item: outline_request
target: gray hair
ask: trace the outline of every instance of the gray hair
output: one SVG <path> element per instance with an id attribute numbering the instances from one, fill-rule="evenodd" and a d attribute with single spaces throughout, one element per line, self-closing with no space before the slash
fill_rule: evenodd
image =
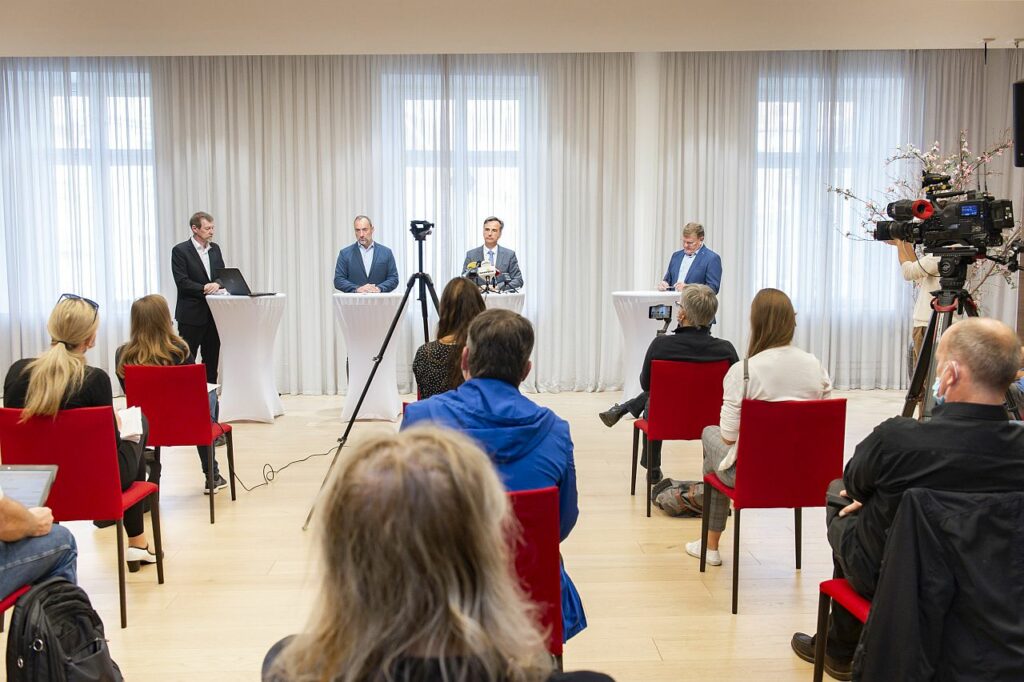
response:
<path id="1" fill-rule="evenodd" d="M 688 284 L 681 290 L 679 304 L 689 324 L 698 327 L 706 327 L 710 326 L 715 317 L 718 307 L 718 303 L 716 295 L 710 287 L 702 284 Z"/>
<path id="2" fill-rule="evenodd" d="M 944 335 L 949 356 L 969 368 L 972 376 L 980 385 L 1001 392 L 1005 391 L 1015 379 L 1022 362 L 1020 340 L 1014 331 L 1003 322 L 990 318 L 969 318 L 950 327 Z"/>
<path id="3" fill-rule="evenodd" d="M 482 222 L 485 227 L 487 223 L 492 222 L 497 222 L 499 225 L 499 232 L 503 232 L 504 222 L 499 218 L 495 216 L 489 216 Z"/>
<path id="4" fill-rule="evenodd" d="M 696 222 L 689 222 L 683 228 L 682 233 L 684 237 L 696 237 L 700 239 L 704 239 L 705 234 L 703 225 Z"/>

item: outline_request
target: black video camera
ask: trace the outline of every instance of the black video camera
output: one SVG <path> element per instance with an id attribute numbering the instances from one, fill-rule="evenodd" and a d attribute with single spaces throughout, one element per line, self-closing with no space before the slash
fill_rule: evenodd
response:
<path id="1" fill-rule="evenodd" d="M 873 239 L 881 241 L 896 239 L 923 245 L 926 251 L 942 247 L 959 246 L 977 249 L 979 255 L 984 256 L 988 247 L 998 246 L 1003 243 L 1002 231 L 1013 228 L 1014 223 L 1011 200 L 995 200 L 990 194 L 973 191 L 948 191 L 950 176 L 923 172 L 923 184 L 927 199 L 895 201 L 887 205 L 886 213 L 893 221 L 876 221 Z M 950 202 L 945 200 L 954 197 L 964 197 L 961 201 Z"/>
<path id="2" fill-rule="evenodd" d="M 426 236 L 432 233 L 435 224 L 425 220 L 414 220 L 410 222 L 410 231 L 415 239 L 419 241 L 425 240 Z"/>

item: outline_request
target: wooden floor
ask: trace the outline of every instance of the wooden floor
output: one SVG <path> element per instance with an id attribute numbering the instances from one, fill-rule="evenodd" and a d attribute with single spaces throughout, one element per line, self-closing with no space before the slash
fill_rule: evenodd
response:
<path id="1" fill-rule="evenodd" d="M 830 554 L 824 536 L 823 509 L 804 511 L 803 570 L 794 569 L 792 511 L 750 511 L 744 514 L 738 616 L 730 614 L 731 526 L 722 540 L 723 566 L 699 573 L 697 560 L 684 555 L 682 544 L 700 536 L 700 521 L 668 518 L 656 510 L 652 519 L 645 519 L 643 497 L 628 494 L 631 427 L 627 420 L 608 430 L 596 415 L 620 397 L 618 393 L 566 393 L 532 396 L 568 420 L 572 426 L 580 499 L 580 521 L 562 549 L 567 569 L 579 588 L 590 626 L 565 646 L 565 668 L 602 670 L 621 681 L 754 680 L 809 680 L 812 668 L 790 652 L 789 639 L 794 630 L 813 631 L 818 583 L 831 575 Z M 211 527 L 195 449 L 166 450 L 161 490 L 166 582 L 157 586 L 155 566 L 128 577 L 128 629 L 119 628 L 114 528 L 101 530 L 82 522 L 68 524 L 80 544 L 79 579 L 105 622 L 113 655 L 129 680 L 255 680 L 267 648 L 280 637 L 301 630 L 315 596 L 316 570 L 310 549 L 314 534 L 300 529 L 330 461 L 322 456 L 287 468 L 268 486 L 240 494 L 233 504 L 226 490 L 217 496 L 217 523 Z M 293 459 L 330 450 L 343 429 L 340 397 L 283 397 L 286 413 L 273 424 L 235 424 L 236 472 L 248 486 L 261 482 L 264 463 L 280 466 Z M 847 456 L 876 423 L 899 412 L 903 394 L 887 391 L 838 393 L 849 400 Z M 699 479 L 701 446 L 695 443 L 666 443 L 663 469 L 672 478 Z M 385 422 L 357 423 L 351 440 L 396 427 Z M 227 474 L 224 448 L 217 450 Z"/>

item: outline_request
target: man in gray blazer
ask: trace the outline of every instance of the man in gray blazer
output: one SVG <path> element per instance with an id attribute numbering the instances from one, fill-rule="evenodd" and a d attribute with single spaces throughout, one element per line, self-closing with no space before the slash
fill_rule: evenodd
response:
<path id="1" fill-rule="evenodd" d="M 339 251 L 334 280 L 335 289 L 348 293 L 373 293 L 390 292 L 398 286 L 399 280 L 395 259 L 391 249 L 373 241 L 374 226 L 368 217 L 361 215 L 356 217 L 353 224 L 357 242 Z"/>
<path id="2" fill-rule="evenodd" d="M 481 279 L 474 273 L 469 272 L 470 265 L 474 263 L 479 264 L 485 261 L 491 262 L 500 273 L 493 281 L 494 285 L 501 289 L 521 289 L 523 285 L 523 279 L 514 250 L 503 247 L 499 248 L 498 243 L 502 233 L 504 224 L 499 218 L 492 216 L 485 219 L 483 226 L 483 233 L 484 245 L 468 251 L 465 258 L 462 275 L 482 285 Z"/>

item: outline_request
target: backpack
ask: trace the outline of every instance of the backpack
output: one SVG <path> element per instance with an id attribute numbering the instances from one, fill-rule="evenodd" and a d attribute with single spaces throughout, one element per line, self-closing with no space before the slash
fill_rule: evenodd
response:
<path id="1" fill-rule="evenodd" d="M 701 517 L 703 508 L 704 483 L 700 481 L 677 481 L 673 479 L 666 479 L 667 483 L 659 488 L 651 491 L 654 498 L 652 502 L 670 516 L 677 517 Z"/>
<path id="2" fill-rule="evenodd" d="M 11 682 L 34 682 L 40 680 L 55 682 L 122 682 L 123 678 L 117 665 L 111 658 L 104 635 L 103 624 L 84 591 L 64 578 L 56 577 L 35 585 L 17 602 L 13 612 L 7 646 L 7 679 Z"/>

